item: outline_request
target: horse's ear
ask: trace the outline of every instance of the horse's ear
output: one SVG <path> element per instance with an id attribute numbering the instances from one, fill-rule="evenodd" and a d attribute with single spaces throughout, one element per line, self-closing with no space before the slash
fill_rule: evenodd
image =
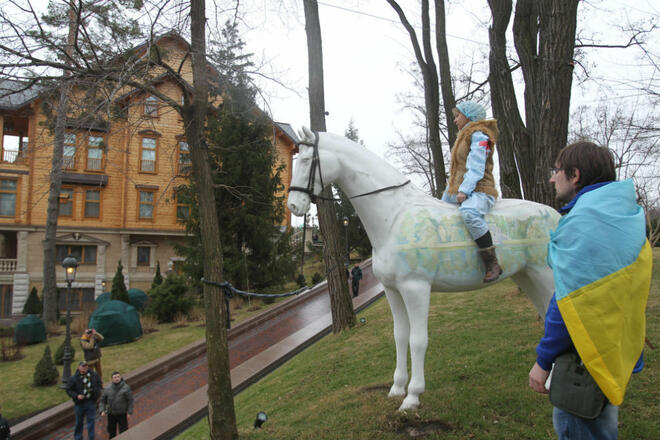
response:
<path id="1" fill-rule="evenodd" d="M 314 135 L 313 133 L 308 127 L 304 126 L 302 128 L 301 134 L 300 132 L 302 138 L 306 139 L 307 141 L 311 141 L 314 139 Z"/>

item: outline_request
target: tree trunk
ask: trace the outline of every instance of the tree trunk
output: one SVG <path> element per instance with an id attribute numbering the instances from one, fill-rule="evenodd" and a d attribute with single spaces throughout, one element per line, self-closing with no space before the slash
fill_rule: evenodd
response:
<path id="1" fill-rule="evenodd" d="M 67 79 L 70 75 L 70 71 L 64 70 L 58 103 L 56 110 L 56 117 L 54 131 L 54 137 L 53 154 L 51 164 L 50 182 L 45 230 L 43 266 L 43 289 L 42 293 L 43 303 L 43 316 L 45 321 L 51 323 L 57 321 L 56 251 L 56 239 L 59 210 L 59 197 L 61 189 L 63 153 L 63 148 L 67 118 L 68 97 L 72 87 Z M 66 52 L 70 58 L 72 54 L 75 35 L 77 31 L 76 15 L 74 9 L 69 7 L 69 25 Z"/>
<path id="2" fill-rule="evenodd" d="M 449 57 L 446 36 L 446 21 L 444 4 L 444 0 L 435 0 L 436 22 L 436 45 L 438 54 L 438 58 L 440 78 L 440 84 L 448 134 L 448 139 L 450 148 L 454 145 L 458 132 L 458 128 L 453 121 L 453 110 L 456 105 L 455 97 L 453 91 Z"/>
<path id="3" fill-rule="evenodd" d="M 348 288 L 348 277 L 343 262 L 340 235 L 337 218 L 333 202 L 320 200 L 317 204 L 320 230 L 324 238 L 324 262 L 328 279 L 328 284 L 333 322 L 333 332 L 337 333 L 348 327 L 353 327 L 356 322 L 355 314 L 353 309 L 351 295 Z M 310 122 L 312 131 L 321 132 L 326 132 L 324 94 L 322 45 L 320 23 L 318 12 L 318 5 L 316 0 L 303 0 L 304 5 L 308 51 L 309 75 Z M 329 187 L 320 193 L 326 197 L 330 197 L 332 193 Z"/>
<path id="4" fill-rule="evenodd" d="M 190 149 L 192 168 L 192 174 L 198 193 L 200 227 L 204 260 L 204 275 L 206 279 L 219 282 L 223 281 L 223 262 L 213 183 L 210 169 L 205 129 L 209 99 L 206 54 L 205 30 L 206 22 L 204 0 L 191 0 L 191 46 L 193 78 L 193 90 L 192 97 L 188 96 L 182 112 L 186 136 Z M 208 362 L 208 416 L 210 436 L 211 440 L 232 440 L 238 437 L 230 373 L 226 326 L 226 312 L 222 288 L 204 284 L 204 297 L 206 316 L 206 338 Z"/>
<path id="5" fill-rule="evenodd" d="M 493 24 L 489 32 L 490 46 L 490 78 L 493 109 L 500 131 L 499 148 L 503 190 L 505 196 L 516 196 L 517 180 L 515 173 L 516 164 L 525 198 L 549 205 L 555 205 L 554 192 L 549 182 L 549 172 L 560 149 L 566 145 L 567 138 L 578 0 L 551 0 L 540 2 L 533 0 L 517 0 L 513 28 L 514 42 L 522 70 L 524 82 L 525 125 L 520 116 L 507 59 L 505 34 L 512 8 L 512 0 L 488 0 L 493 17 Z"/>
<path id="6" fill-rule="evenodd" d="M 549 205 L 555 205 L 554 192 L 549 182 L 549 172 L 560 149 L 566 145 L 572 78 L 578 0 L 550 0 L 542 2 L 531 0 L 519 0 L 516 5 L 513 30 L 515 47 L 518 53 L 525 82 L 525 102 L 526 124 L 529 137 L 529 147 L 516 154 L 524 191 L 526 198 Z"/>
<path id="7" fill-rule="evenodd" d="M 395 0 L 387 0 L 399 16 L 401 23 L 408 32 L 418 64 L 423 75 L 426 117 L 429 143 L 433 156 L 433 160 L 435 179 L 435 192 L 433 196 L 440 198 L 446 186 L 446 177 L 439 123 L 439 93 L 438 76 L 432 50 L 429 11 L 429 0 L 422 0 L 422 41 L 424 52 L 422 53 L 414 28 L 409 22 L 402 9 Z"/>
<path id="8" fill-rule="evenodd" d="M 509 23 L 512 10 L 512 0 L 488 0 L 493 19 L 489 32 L 490 52 L 489 61 L 490 71 L 489 78 L 492 107 L 494 116 L 497 121 L 500 132 L 497 145 L 500 169 L 500 183 L 503 197 L 514 198 L 523 198 L 518 171 L 515 159 L 524 150 L 530 148 L 529 137 L 520 115 L 509 64 L 507 60 L 506 43 L 506 31 Z"/>

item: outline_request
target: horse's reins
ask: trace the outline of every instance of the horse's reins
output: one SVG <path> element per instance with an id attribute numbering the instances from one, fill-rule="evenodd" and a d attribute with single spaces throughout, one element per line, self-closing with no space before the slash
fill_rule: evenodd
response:
<path id="1" fill-rule="evenodd" d="M 303 192 L 309 196 L 312 203 L 316 204 L 316 200 L 319 199 L 329 201 L 339 201 L 342 199 L 331 197 L 326 197 L 314 194 L 314 187 L 316 171 L 317 167 L 321 186 L 321 190 L 325 187 L 322 176 L 318 148 L 319 136 L 317 132 L 314 133 L 315 138 L 313 143 L 302 141 L 297 144 L 304 145 L 313 147 L 312 162 L 308 179 L 307 187 L 290 186 L 287 192 L 296 191 Z M 401 184 L 388 186 L 368 192 L 353 196 L 350 196 L 349 199 L 353 199 L 370 195 L 402 187 L 410 183 L 410 179 Z"/>

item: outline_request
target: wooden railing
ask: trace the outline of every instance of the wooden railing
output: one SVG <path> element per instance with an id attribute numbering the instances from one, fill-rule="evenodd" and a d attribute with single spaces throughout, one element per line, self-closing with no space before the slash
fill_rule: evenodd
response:
<path id="1" fill-rule="evenodd" d="M 140 170 L 144 172 L 154 172 L 155 170 L 155 161 L 153 160 L 144 160 L 144 158 L 141 162 L 141 168 Z"/>
<path id="2" fill-rule="evenodd" d="M 16 271 L 17 261 L 16 259 L 0 259 L 0 272 L 14 272 Z"/>
<path id="3" fill-rule="evenodd" d="M 100 158 L 88 158 L 87 161 L 87 169 L 92 170 L 101 170 L 102 168 L 102 159 Z"/>

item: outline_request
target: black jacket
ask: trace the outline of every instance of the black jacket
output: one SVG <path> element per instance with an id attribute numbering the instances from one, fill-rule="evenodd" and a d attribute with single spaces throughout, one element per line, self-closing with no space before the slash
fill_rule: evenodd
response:
<path id="1" fill-rule="evenodd" d="M 0 415 L 0 440 L 6 440 L 10 438 L 10 429 L 8 421 L 5 419 Z"/>
<path id="2" fill-rule="evenodd" d="M 75 371 L 77 372 L 69 378 L 67 382 L 66 389 L 67 394 L 72 398 L 74 404 L 84 403 L 87 399 L 81 401 L 77 399 L 77 395 L 84 394 L 84 386 L 82 377 L 79 371 Z M 102 392 L 103 386 L 100 378 L 96 372 L 89 370 L 89 374 L 91 375 L 92 395 L 90 400 L 96 402 L 99 398 Z"/>

